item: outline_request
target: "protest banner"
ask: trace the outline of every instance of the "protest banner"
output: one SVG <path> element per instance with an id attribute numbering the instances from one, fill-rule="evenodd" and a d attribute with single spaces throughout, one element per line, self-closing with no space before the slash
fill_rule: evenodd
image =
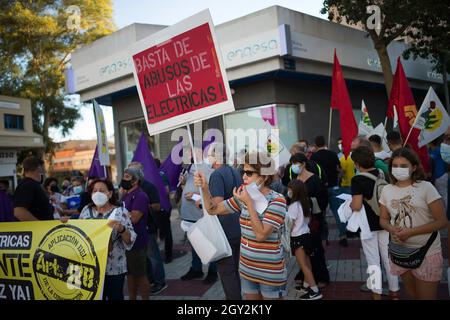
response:
<path id="1" fill-rule="evenodd" d="M 214 30 L 209 10 L 205 10 L 195 15 L 137 42 L 130 52 L 134 65 L 133 71 L 137 88 L 148 129 L 150 135 L 168 131 L 187 124 L 207 119 L 234 111 L 234 107 L 228 82 L 222 60 L 220 50 Z"/>
<path id="2" fill-rule="evenodd" d="M 108 246 L 112 229 L 107 226 L 107 220 L 77 220 L 64 224 L 58 221 L 8 222 L 0 223 L 0 300 L 98 300 L 102 298 L 103 287 L 108 253 Z"/>

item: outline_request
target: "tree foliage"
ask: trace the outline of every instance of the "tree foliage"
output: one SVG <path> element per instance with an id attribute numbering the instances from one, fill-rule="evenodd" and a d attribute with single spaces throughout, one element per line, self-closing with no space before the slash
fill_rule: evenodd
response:
<path id="1" fill-rule="evenodd" d="M 70 54 L 76 49 L 112 32 L 115 28 L 112 19 L 112 0 L 59 0 L 55 1 L 47 0 L 1 0 L 0 5 L 0 94 L 16 96 L 31 99 L 34 131 L 43 135 L 46 144 L 47 152 L 52 151 L 53 145 L 49 132 L 50 127 L 60 129 L 65 136 L 74 125 L 79 116 L 78 108 L 65 96 L 64 87 L 65 81 L 64 72 L 70 60 Z"/>
<path id="2" fill-rule="evenodd" d="M 378 54 L 381 64 L 388 96 L 389 96 L 392 83 L 392 70 L 389 56 L 387 50 L 388 45 L 397 38 L 405 36 L 412 27 L 415 26 L 417 21 L 426 21 L 428 11 L 423 9 L 429 7 L 429 1 L 419 0 L 325 0 L 323 4 L 322 14 L 329 13 L 329 19 L 340 23 L 344 21 L 349 24 L 359 24 L 367 32 L 371 39 Z M 368 12 L 367 7 L 374 5 L 379 7 L 381 15 L 379 33 L 375 28 L 368 27 L 368 23 L 371 21 L 372 11 Z"/>
<path id="3" fill-rule="evenodd" d="M 450 7 L 448 2 L 440 0 L 427 0 L 427 5 L 423 7 L 425 19 L 417 20 L 412 23 L 412 27 L 408 30 L 407 35 L 410 40 L 409 43 L 411 46 L 404 54 L 405 58 L 408 58 L 411 54 L 415 57 L 430 58 L 440 69 L 443 55 L 447 54 L 448 56 L 450 49 Z"/>

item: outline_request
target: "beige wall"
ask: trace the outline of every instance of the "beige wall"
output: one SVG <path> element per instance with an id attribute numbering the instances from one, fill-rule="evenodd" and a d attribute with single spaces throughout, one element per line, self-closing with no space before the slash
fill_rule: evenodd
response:
<path id="1" fill-rule="evenodd" d="M 19 105 L 19 109 L 7 108 L 0 106 L 0 147 L 30 148 L 35 147 L 40 148 L 44 146 L 43 141 L 41 136 L 33 132 L 31 104 L 30 100 L 19 98 L 0 95 L 0 102 L 14 103 Z M 4 124 L 4 114 L 21 115 L 24 117 L 24 130 L 17 130 L 5 129 Z"/>
<path id="2" fill-rule="evenodd" d="M 84 151 L 77 151 L 73 157 L 72 160 L 73 169 L 82 171 L 89 170 L 95 150 L 88 150 Z"/>

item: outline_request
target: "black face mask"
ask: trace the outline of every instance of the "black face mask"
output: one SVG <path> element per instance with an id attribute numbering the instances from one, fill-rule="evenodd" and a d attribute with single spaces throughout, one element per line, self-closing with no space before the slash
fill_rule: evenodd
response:
<path id="1" fill-rule="evenodd" d="M 56 185 L 52 185 L 50 188 L 50 190 L 54 193 L 59 193 L 59 191 L 60 191 L 58 186 Z"/>
<path id="2" fill-rule="evenodd" d="M 131 180 L 126 180 L 122 179 L 120 185 L 124 190 L 129 190 L 133 187 L 132 182 Z"/>

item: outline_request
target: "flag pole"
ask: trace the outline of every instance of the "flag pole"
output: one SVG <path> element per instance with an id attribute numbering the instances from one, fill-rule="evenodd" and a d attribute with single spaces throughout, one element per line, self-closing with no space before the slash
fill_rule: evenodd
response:
<path id="1" fill-rule="evenodd" d="M 194 164 L 196 172 L 198 172 L 198 164 L 196 155 L 194 151 L 194 145 L 191 131 L 190 127 L 190 123 L 188 121 L 187 126 L 188 135 L 191 147 L 192 157 L 193 155 Z M 201 186 L 199 189 L 201 198 L 201 202 L 204 214 L 206 212 L 207 212 L 204 204 L 203 193 Z"/>
<path id="2" fill-rule="evenodd" d="M 409 138 L 411 134 L 414 127 L 412 125 L 407 136 L 406 140 L 404 142 L 403 147 L 405 147 L 405 145 L 406 145 Z"/>
<path id="3" fill-rule="evenodd" d="M 387 121 L 388 117 L 386 115 L 384 123 L 384 130 L 381 138 L 382 142 L 384 140 L 385 132 L 387 135 L 387 128 L 386 130 Z"/>
<path id="4" fill-rule="evenodd" d="M 328 145 L 329 149 L 331 147 L 331 143 L 330 138 L 331 140 L 331 135 L 332 119 L 332 110 L 333 110 L 330 106 L 329 121 L 329 126 L 328 141 Z"/>

